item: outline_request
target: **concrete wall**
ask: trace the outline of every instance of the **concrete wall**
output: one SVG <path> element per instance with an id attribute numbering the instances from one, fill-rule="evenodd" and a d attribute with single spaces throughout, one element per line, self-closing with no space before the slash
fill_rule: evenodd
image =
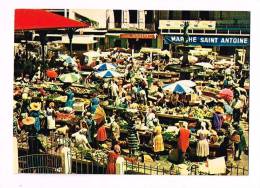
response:
<path id="1" fill-rule="evenodd" d="M 69 18 L 74 19 L 75 19 L 75 13 L 77 13 L 81 15 L 89 18 L 93 20 L 98 22 L 99 23 L 98 28 L 106 28 L 106 18 L 107 14 L 105 9 L 99 9 L 101 10 L 97 9 L 69 9 Z"/>

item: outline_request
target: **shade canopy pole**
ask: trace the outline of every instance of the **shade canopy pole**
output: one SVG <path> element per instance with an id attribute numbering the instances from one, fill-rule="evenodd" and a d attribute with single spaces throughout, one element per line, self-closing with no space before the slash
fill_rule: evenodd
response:
<path id="1" fill-rule="evenodd" d="M 70 56 L 72 56 L 72 44 L 73 34 L 75 33 L 76 29 L 77 28 L 70 28 L 66 31 L 68 32 L 69 42 L 69 46 Z"/>
<path id="2" fill-rule="evenodd" d="M 41 30 L 39 34 L 39 37 L 42 49 L 42 60 L 43 70 L 42 70 L 44 73 L 46 66 L 45 57 L 44 48 L 44 47 L 47 43 L 47 31 L 45 30 Z"/>
<path id="3" fill-rule="evenodd" d="M 28 40 L 31 33 L 29 31 L 25 31 L 24 33 L 25 41 L 25 47 L 26 57 L 26 61 L 28 61 Z"/>

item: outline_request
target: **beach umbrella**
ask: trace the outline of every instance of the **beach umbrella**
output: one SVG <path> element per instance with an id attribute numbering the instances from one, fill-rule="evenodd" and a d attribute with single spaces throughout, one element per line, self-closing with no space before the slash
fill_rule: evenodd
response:
<path id="1" fill-rule="evenodd" d="M 79 80 L 81 76 L 79 74 L 73 73 L 66 73 L 68 74 L 63 74 L 59 76 L 59 78 L 62 82 L 66 83 L 70 83 L 77 82 Z"/>
<path id="2" fill-rule="evenodd" d="M 214 66 L 211 64 L 207 62 L 200 62 L 195 64 L 195 65 L 201 66 L 206 69 L 214 69 Z"/>
<path id="3" fill-rule="evenodd" d="M 54 70 L 50 70 L 52 69 L 46 71 L 46 73 L 47 77 L 52 78 L 57 78 L 58 77 L 58 73 Z"/>
<path id="4" fill-rule="evenodd" d="M 188 55 L 188 61 L 191 63 L 196 63 L 198 60 L 198 58 L 194 56 Z M 181 59 L 180 60 L 182 61 L 183 60 L 183 56 L 179 58 Z"/>
<path id="5" fill-rule="evenodd" d="M 76 63 L 74 59 L 72 57 L 68 56 L 65 60 L 65 62 L 69 65 L 75 65 Z"/>
<path id="6" fill-rule="evenodd" d="M 114 78 L 123 77 L 123 75 L 115 71 L 111 70 L 104 70 L 106 71 L 101 71 L 96 73 L 97 78 L 98 77 L 105 78 Z"/>
<path id="7" fill-rule="evenodd" d="M 104 63 L 97 65 L 93 68 L 98 71 L 111 70 L 116 69 L 117 66 L 115 64 L 109 63 Z"/>
<path id="8" fill-rule="evenodd" d="M 172 84 L 167 84 L 163 86 L 162 87 L 163 91 L 169 91 L 173 93 L 184 94 L 189 94 L 194 92 L 192 88 L 191 90 L 191 88 L 184 85 L 174 83 Z"/>
<path id="9" fill-rule="evenodd" d="M 174 83 L 177 84 L 183 85 L 187 87 L 195 87 L 196 85 L 197 84 L 193 81 L 189 80 L 180 80 Z"/>
<path id="10" fill-rule="evenodd" d="M 106 114 L 103 108 L 99 106 L 96 108 L 95 114 L 94 112 L 93 120 L 95 120 L 97 124 L 100 124 L 104 119 L 105 121 L 106 115 Z"/>
<path id="11" fill-rule="evenodd" d="M 230 89 L 224 88 L 226 89 L 221 90 L 218 95 L 218 97 L 219 97 L 227 101 L 228 101 L 228 102 L 233 100 L 233 91 Z"/>
<path id="12" fill-rule="evenodd" d="M 96 51 L 89 51 L 82 54 L 86 56 L 96 57 L 100 57 L 101 55 L 102 54 Z"/>

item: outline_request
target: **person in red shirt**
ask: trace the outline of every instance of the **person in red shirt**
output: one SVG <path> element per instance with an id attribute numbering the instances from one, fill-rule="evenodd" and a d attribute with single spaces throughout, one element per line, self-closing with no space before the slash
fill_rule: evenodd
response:
<path id="1" fill-rule="evenodd" d="M 99 125 L 98 127 L 96 139 L 98 146 L 99 147 L 101 147 L 102 143 L 103 145 L 107 139 L 107 135 L 105 125 L 105 121 L 103 120 Z"/>
<path id="2" fill-rule="evenodd" d="M 180 128 L 178 136 L 178 161 L 179 163 L 183 163 L 184 161 L 185 155 L 187 150 L 189 146 L 189 143 L 191 135 L 190 130 L 188 128 L 188 123 L 186 122 L 184 122 L 182 127 Z"/>
<path id="3" fill-rule="evenodd" d="M 115 145 L 114 147 L 114 151 L 109 152 L 108 157 L 108 162 L 106 172 L 108 174 L 116 174 L 116 161 L 117 159 L 120 155 L 120 147 L 119 145 Z"/>

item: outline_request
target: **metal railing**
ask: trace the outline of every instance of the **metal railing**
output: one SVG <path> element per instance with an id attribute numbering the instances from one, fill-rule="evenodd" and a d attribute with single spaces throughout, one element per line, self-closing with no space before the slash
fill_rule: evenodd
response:
<path id="1" fill-rule="evenodd" d="M 31 155 L 27 155 L 18 157 L 19 167 L 19 173 L 62 173 L 62 167 L 61 158 L 58 156 L 47 154 L 35 154 Z"/>
<path id="2" fill-rule="evenodd" d="M 46 173 L 50 174 L 55 173 L 66 173 L 64 172 L 75 174 L 106 174 L 107 162 L 107 157 L 93 157 L 88 155 L 82 151 L 72 152 L 72 147 L 66 157 L 63 156 L 58 153 L 55 153 L 54 149 L 58 145 L 54 143 L 49 143 L 48 150 L 47 148 L 48 153 L 30 154 L 29 155 L 27 147 L 19 148 L 20 154 L 18 158 L 19 168 L 19 173 Z M 158 175 L 180 175 L 180 172 L 178 168 L 172 168 L 176 165 L 173 164 L 170 168 L 160 167 L 154 163 L 150 163 L 140 162 L 136 160 L 132 160 L 126 159 L 123 165 L 124 174 L 135 174 Z M 248 169 L 242 166 L 231 164 L 227 165 L 226 174 L 219 174 L 222 175 L 226 175 L 237 176 L 248 175 Z M 195 163 L 189 167 L 189 175 L 211 175 L 207 173 L 203 173 L 199 171 L 199 166 Z M 65 170 L 65 163 L 69 164 L 69 170 Z M 51 142 L 56 142 L 54 138 Z"/>

